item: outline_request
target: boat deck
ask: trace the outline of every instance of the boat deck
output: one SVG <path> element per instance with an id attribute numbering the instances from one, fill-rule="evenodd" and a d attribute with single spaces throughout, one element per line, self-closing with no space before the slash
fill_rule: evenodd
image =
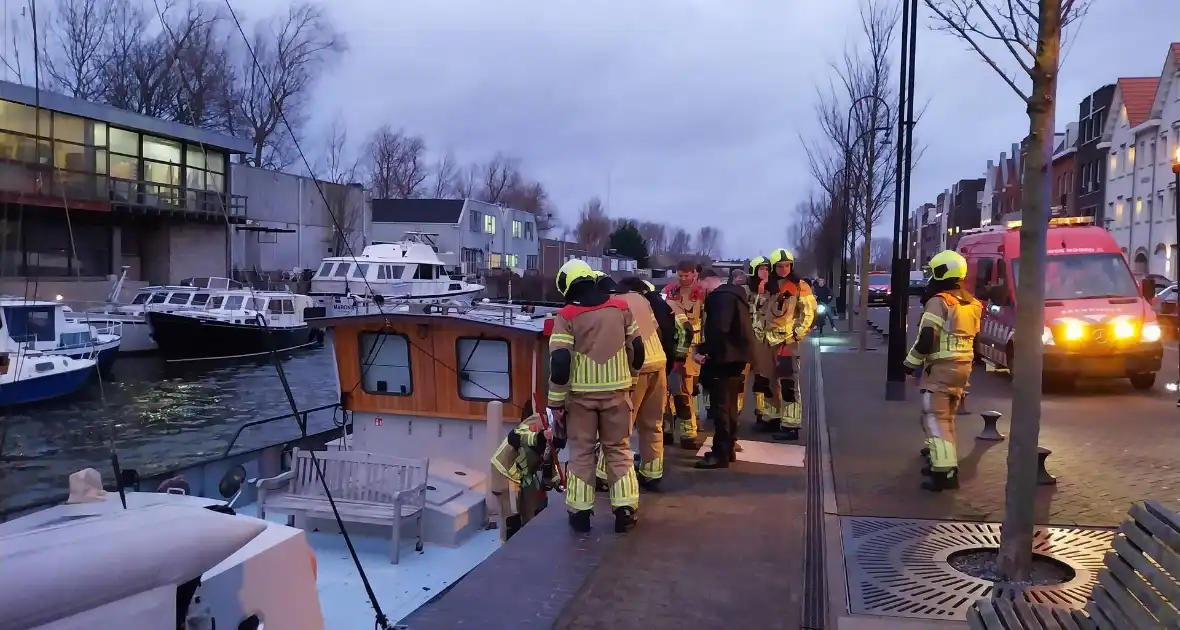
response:
<path id="1" fill-rule="evenodd" d="M 641 498 L 639 527 L 624 536 L 613 534 L 613 519 L 604 498 L 600 498 L 593 532 L 582 537 L 569 530 L 561 503 L 556 501 L 507 544 L 442 597 L 429 603 L 402 622 L 411 630 L 440 630 L 458 628 L 537 630 L 546 629 L 685 630 L 689 628 L 720 628 L 799 629 L 803 596 L 804 530 L 807 482 L 803 467 L 803 447 L 744 439 L 741 460 L 727 470 L 705 471 L 692 469 L 696 454 L 674 449 L 668 452 L 666 492 Z"/>

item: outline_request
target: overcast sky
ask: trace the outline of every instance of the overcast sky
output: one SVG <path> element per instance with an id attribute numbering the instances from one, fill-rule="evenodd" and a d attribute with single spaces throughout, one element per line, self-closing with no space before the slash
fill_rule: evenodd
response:
<path id="1" fill-rule="evenodd" d="M 792 210 L 813 186 L 798 136 L 814 134 L 814 85 L 828 79 L 828 63 L 838 57 L 848 37 L 858 37 L 857 0 L 710 0 L 602 0 L 576 3 L 563 0 L 440 0 L 427 2 L 340 0 L 327 4 L 351 48 L 322 83 L 314 111 L 320 125 L 343 111 L 355 139 L 386 123 L 423 135 L 434 150 L 452 149 L 462 160 L 481 160 L 498 150 L 521 157 L 528 173 L 546 184 L 562 217 L 572 221 L 584 200 L 600 194 L 613 215 L 665 221 L 693 230 L 708 223 L 724 229 L 724 254 L 740 258 L 784 244 Z M 929 148 L 914 175 L 912 206 L 931 199 L 959 179 L 982 176 L 986 164 L 1028 133 L 1023 103 L 965 45 L 946 34 L 931 31 L 926 9 L 918 45 L 918 98 L 930 104 L 915 134 Z M 1169 0 L 1092 0 L 1094 6 L 1069 43 L 1059 89 L 1058 129 L 1076 118 L 1079 99 L 1121 76 L 1158 76 L 1171 40 L 1180 40 L 1180 2 Z M 235 8 L 255 17 L 286 4 L 285 0 L 234 0 Z M 890 211 L 878 231 L 887 232 L 893 220 Z"/>

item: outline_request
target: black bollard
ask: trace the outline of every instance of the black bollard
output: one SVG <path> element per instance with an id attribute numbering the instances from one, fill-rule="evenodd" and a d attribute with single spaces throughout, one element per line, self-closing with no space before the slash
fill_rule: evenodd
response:
<path id="1" fill-rule="evenodd" d="M 977 440 L 991 441 L 1003 441 L 1007 438 L 997 430 L 997 421 L 1002 417 L 1002 413 L 992 410 L 979 413 L 984 423 L 983 429 L 976 437 Z"/>
<path id="2" fill-rule="evenodd" d="M 1056 485 L 1057 481 L 1056 477 L 1048 473 L 1046 466 L 1047 457 L 1053 452 L 1045 447 L 1038 447 L 1038 460 L 1037 485 Z"/>
<path id="3" fill-rule="evenodd" d="M 963 396 L 958 406 L 957 415 L 969 415 L 970 413 L 967 408 L 967 401 L 969 394 L 969 389 L 964 389 Z"/>

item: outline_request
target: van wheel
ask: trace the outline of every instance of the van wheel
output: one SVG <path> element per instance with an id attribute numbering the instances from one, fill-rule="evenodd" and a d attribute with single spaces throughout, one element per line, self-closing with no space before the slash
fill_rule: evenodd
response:
<path id="1" fill-rule="evenodd" d="M 1130 376 L 1130 382 L 1135 389 L 1142 391 L 1151 389 L 1155 383 L 1157 375 L 1156 373 L 1142 373 L 1138 374 L 1134 374 Z"/>

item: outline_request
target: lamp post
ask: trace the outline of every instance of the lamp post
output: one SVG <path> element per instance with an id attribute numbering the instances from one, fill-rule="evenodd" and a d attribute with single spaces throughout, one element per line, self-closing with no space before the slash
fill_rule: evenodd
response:
<path id="1" fill-rule="evenodd" d="M 1176 224 L 1176 239 L 1172 249 L 1172 270 L 1174 275 L 1180 282 L 1180 273 L 1176 273 L 1180 265 L 1180 143 L 1179 141 L 1173 157 L 1172 168 L 1175 178 L 1174 195 L 1174 216 Z M 1175 293 L 1177 306 L 1175 315 L 1180 323 L 1180 291 Z M 1180 398 L 1178 398 L 1176 406 L 1180 407 Z M 1180 362 L 1177 367 L 1180 369 Z M 1180 378 L 1177 383 L 1180 384 Z"/>
<path id="2" fill-rule="evenodd" d="M 906 375 L 903 363 L 906 352 L 909 297 L 909 279 L 910 261 L 908 253 L 909 211 L 912 163 L 912 140 L 914 121 L 914 93 L 915 89 L 918 0 L 902 0 L 902 23 L 900 75 L 898 134 L 899 138 L 895 202 L 893 256 L 891 275 L 891 294 L 887 365 L 886 399 L 897 401 L 906 399 Z"/>
<path id="3" fill-rule="evenodd" d="M 846 315 L 848 308 L 848 276 L 847 261 L 853 254 L 853 245 L 850 241 L 850 231 L 849 220 L 851 201 L 851 166 L 854 147 L 871 134 L 882 132 L 886 134 L 884 143 L 888 145 L 891 128 L 886 126 L 879 126 L 865 130 L 854 142 L 850 140 L 852 116 L 857 105 L 867 100 L 874 99 L 886 110 L 886 120 L 891 119 L 892 115 L 889 105 L 884 99 L 875 94 L 868 94 L 854 100 L 850 106 L 845 125 L 845 137 L 843 174 L 842 217 L 841 240 L 842 238 L 840 292 L 837 305 L 841 315 Z"/>

